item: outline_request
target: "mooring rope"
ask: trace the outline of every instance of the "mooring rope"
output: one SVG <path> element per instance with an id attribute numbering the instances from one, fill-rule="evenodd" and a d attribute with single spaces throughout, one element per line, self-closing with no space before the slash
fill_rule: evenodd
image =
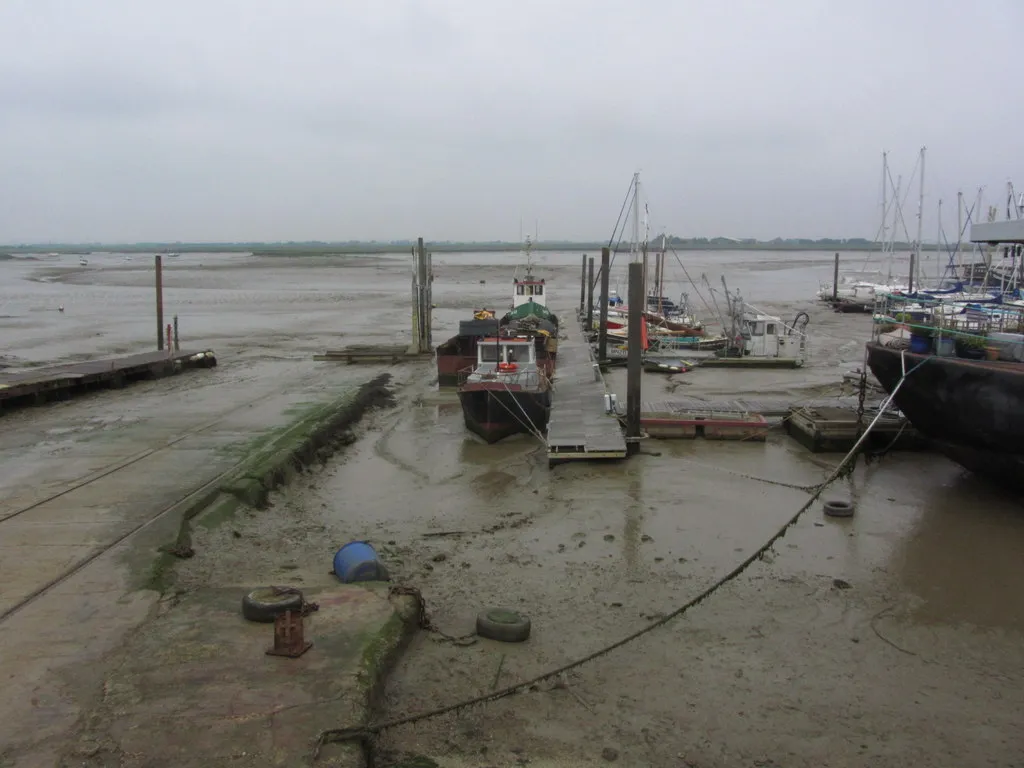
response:
<path id="1" fill-rule="evenodd" d="M 880 406 L 878 413 L 850 450 L 828 478 L 818 485 L 813 494 L 772 536 L 730 571 L 690 600 L 654 621 L 614 642 L 556 668 L 498 690 L 429 710 L 362 726 L 324 730 L 318 735 L 312 759 L 317 759 L 323 744 L 356 741 L 366 744 L 383 731 L 437 717 L 469 707 L 499 700 L 551 678 L 557 677 L 606 655 L 665 625 L 707 600 L 710 596 L 745 572 L 753 563 L 761 559 L 776 542 L 781 539 L 820 496 L 825 489 L 840 476 L 848 463 L 855 458 L 862 444 L 880 419 L 909 375 L 931 358 L 927 358 L 903 374 L 889 395 Z"/>

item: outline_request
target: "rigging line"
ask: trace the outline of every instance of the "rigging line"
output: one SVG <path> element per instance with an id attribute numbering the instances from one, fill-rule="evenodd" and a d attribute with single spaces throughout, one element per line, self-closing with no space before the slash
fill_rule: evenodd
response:
<path id="1" fill-rule="evenodd" d="M 634 190 L 634 185 L 631 181 L 623 202 L 607 247 L 612 250 L 612 259 L 609 265 L 609 272 L 614 259 L 614 255 L 617 250 L 622 238 L 624 234 L 625 223 L 623 216 L 631 201 Z M 600 268 L 595 276 L 594 286 L 595 288 L 600 278 Z M 622 233 L 619 232 L 620 222 L 622 225 Z M 618 239 L 616 242 L 616 235 L 618 232 Z"/>
<path id="2" fill-rule="evenodd" d="M 879 243 L 879 235 L 881 235 L 886 223 L 890 206 L 896 203 L 896 200 L 891 200 L 883 213 L 883 223 L 879 225 L 873 239 L 872 244 Z M 866 272 L 867 264 L 874 252 L 873 250 L 869 250 L 861 269 L 862 274 Z M 885 242 L 881 240 L 882 249 L 880 253 L 885 253 Z"/>
<path id="3" fill-rule="evenodd" d="M 314 761 L 319 755 L 320 748 L 327 743 L 369 740 L 383 731 L 433 718 L 461 709 L 502 699 L 546 680 L 563 674 L 614 651 L 665 625 L 705 601 L 721 588 L 741 575 L 753 564 L 762 558 L 775 543 L 783 537 L 820 496 L 823 491 L 842 474 L 846 467 L 858 454 L 861 446 L 888 407 L 908 376 L 932 358 L 926 358 L 902 375 L 880 408 L 879 412 L 857 440 L 854 445 L 825 481 L 819 484 L 811 497 L 763 544 L 726 574 L 685 603 L 637 630 L 588 654 L 527 680 L 514 683 L 501 689 L 433 709 L 363 726 L 329 729 L 319 732 L 313 752 Z"/>
<path id="4" fill-rule="evenodd" d="M 544 442 L 544 438 L 539 428 L 535 425 L 523 406 L 518 399 L 512 396 L 512 400 L 520 410 L 532 429 L 535 436 L 543 442 Z M 513 394 L 506 381 L 502 383 L 508 393 L 511 395 Z"/>

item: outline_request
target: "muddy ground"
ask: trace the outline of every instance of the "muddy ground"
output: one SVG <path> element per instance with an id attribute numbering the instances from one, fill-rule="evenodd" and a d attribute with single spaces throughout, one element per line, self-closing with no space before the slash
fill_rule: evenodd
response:
<path id="1" fill-rule="evenodd" d="M 827 495 L 857 501 L 857 516 L 837 523 L 813 507 L 764 560 L 677 621 L 570 673 L 564 682 L 388 733 L 380 742 L 384 751 L 424 754 L 450 766 L 603 764 L 696 766 L 1023 765 L 1018 723 L 1024 720 L 1024 600 L 1018 587 L 1024 570 L 1024 520 L 1019 503 L 932 454 L 893 454 L 834 487 Z M 535 627 L 529 643 L 456 646 L 425 633 L 415 640 L 388 685 L 383 716 L 407 714 L 479 694 L 586 655 L 664 614 L 714 582 L 768 538 L 807 498 L 805 493 L 757 478 L 807 486 L 823 478 L 839 456 L 813 456 L 778 433 L 766 443 L 658 442 L 627 463 L 548 468 L 541 445 L 524 435 L 487 447 L 465 433 L 457 400 L 432 386 L 429 365 L 394 368 L 399 406 L 363 423 L 351 448 L 275 497 L 272 509 L 196 531 L 196 556 L 178 569 L 178 590 L 259 574 L 298 581 L 328 569 L 336 546 L 355 538 L 375 543 L 398 580 L 421 588 L 436 625 L 451 635 L 470 631 L 481 607 L 505 604 L 528 613 Z M 285 259 L 188 255 L 167 269 L 168 314 L 180 313 L 184 339 L 219 352 L 218 380 L 159 382 L 61 406 L 64 426 L 49 422 L 47 438 L 63 456 L 75 456 L 92 428 L 139 448 L 152 438 L 122 422 L 145 414 L 156 391 L 167 391 L 182 414 L 207 417 L 259 393 L 325 386 L 338 373 L 309 361 L 312 352 L 346 343 L 407 338 L 407 258 Z M 93 256 L 90 267 L 10 264 L 0 294 L 6 365 L 135 350 L 153 335 L 151 274 L 141 258 Z M 748 301 L 787 317 L 809 310 L 812 362 L 800 371 L 698 371 L 671 379 L 645 377 L 645 400 L 671 399 L 672 393 L 701 396 L 786 394 L 798 399 L 837 391 L 842 373 L 861 363 L 866 319 L 825 313 L 812 304 L 818 281 L 831 277 L 831 254 L 685 254 L 687 269 L 713 306 L 702 273 L 714 287 L 723 272 Z M 471 307 L 504 304 L 514 255 L 439 255 L 435 260 L 435 342 L 447 336 Z M 11 422 L 27 443 L 39 414 L 4 416 L 3 491 L 23 493 L 38 478 L 31 452 L 23 460 L 7 441 Z M 565 317 L 578 296 L 579 255 L 540 254 L 555 306 Z M 624 295 L 624 265 L 616 264 L 612 281 Z M 624 400 L 620 373 L 610 378 Z"/>

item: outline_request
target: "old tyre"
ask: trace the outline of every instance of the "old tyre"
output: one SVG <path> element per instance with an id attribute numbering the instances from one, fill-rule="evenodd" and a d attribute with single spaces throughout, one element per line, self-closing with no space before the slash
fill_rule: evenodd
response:
<path id="1" fill-rule="evenodd" d="M 840 500 L 829 500 L 824 503 L 824 512 L 827 516 L 834 517 L 852 517 L 854 513 L 855 508 L 852 502 Z"/>
<path id="2" fill-rule="evenodd" d="M 245 595 L 242 601 L 242 613 L 245 618 L 251 621 L 268 623 L 273 622 L 276 616 L 287 611 L 300 612 L 303 604 L 302 594 L 295 592 L 280 594 L 272 587 L 263 587 L 254 590 Z"/>
<path id="3" fill-rule="evenodd" d="M 476 622 L 476 630 L 478 635 L 485 638 L 505 642 L 522 642 L 529 638 L 531 630 L 531 623 L 528 618 L 508 609 L 498 608 L 494 608 L 481 612 L 478 616 Z"/>

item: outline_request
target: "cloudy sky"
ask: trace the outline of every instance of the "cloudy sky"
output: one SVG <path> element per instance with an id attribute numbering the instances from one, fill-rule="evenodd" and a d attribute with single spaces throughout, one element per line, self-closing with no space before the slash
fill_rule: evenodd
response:
<path id="1" fill-rule="evenodd" d="M 540 238 L 608 238 L 633 171 L 641 172 L 653 228 L 687 236 L 873 236 L 878 226 L 882 149 L 889 150 L 893 174 L 911 175 L 920 146 L 927 145 L 925 237 L 934 238 L 936 201 L 944 198 L 952 237 L 958 188 L 972 199 L 981 184 L 989 201 L 1003 200 L 1008 179 L 1024 190 L 1024 106 L 1019 31 L 1024 28 L 1022 0 L 620 0 L 38 0 L 1 0 L 0 5 L 0 242 L 55 241 L 394 239 L 517 239 L 520 219 L 539 222 Z M 916 185 L 904 213 L 913 232 Z"/>

